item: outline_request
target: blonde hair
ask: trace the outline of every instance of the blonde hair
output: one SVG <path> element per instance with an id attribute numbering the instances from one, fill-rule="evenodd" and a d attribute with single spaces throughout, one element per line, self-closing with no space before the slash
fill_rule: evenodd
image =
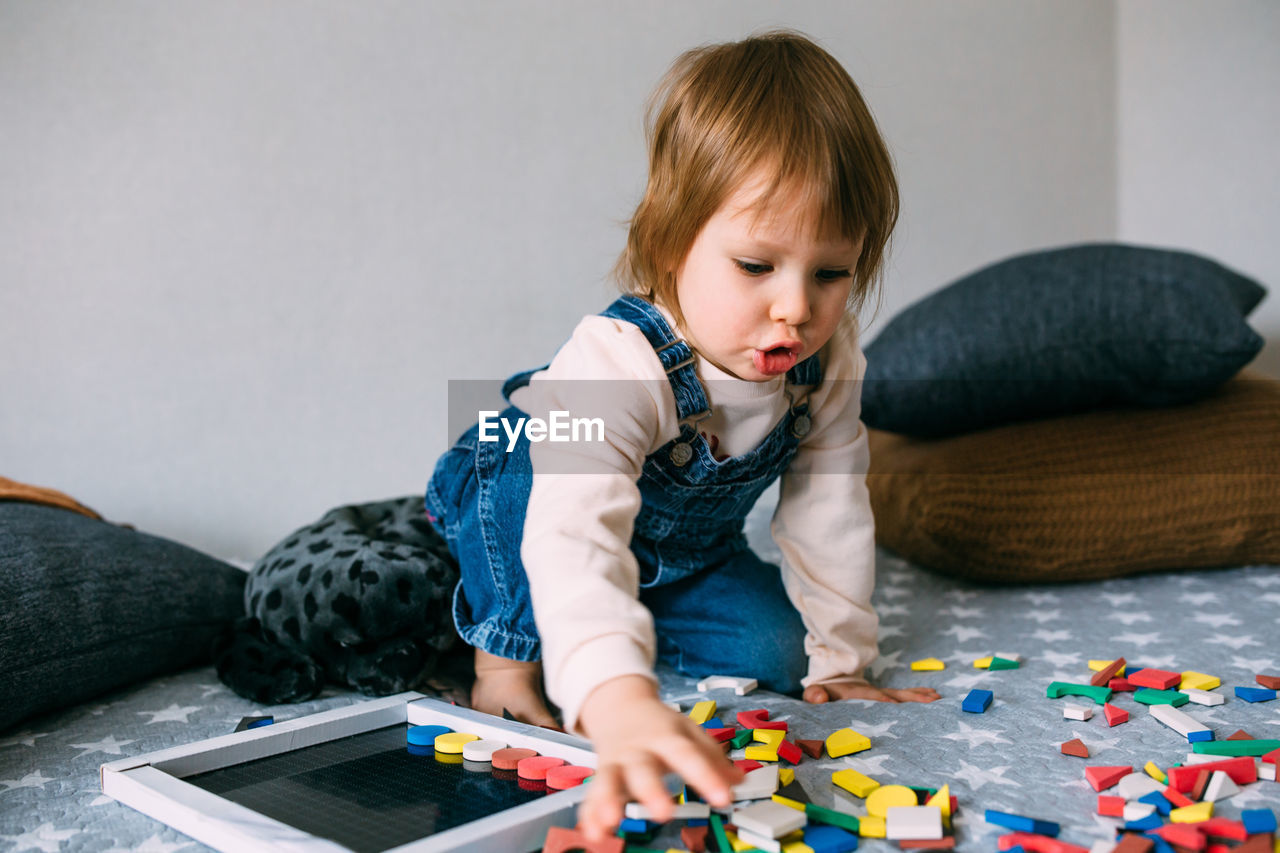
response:
<path id="1" fill-rule="evenodd" d="M 700 46 L 680 55 L 651 95 L 645 111 L 645 131 L 649 157 L 649 176 L 645 193 L 628 225 L 628 239 L 611 275 L 622 291 L 662 303 L 683 323 L 676 295 L 675 273 L 704 224 L 758 168 L 768 168 L 773 176 L 754 206 L 757 216 L 781 193 L 797 192 L 804 209 L 815 211 L 817 236 L 864 242 L 854 270 L 848 311 L 855 315 L 881 280 L 884 253 L 898 216 L 898 189 L 889 152 L 855 83 L 837 60 L 801 32 L 772 28 L 737 42 Z"/>

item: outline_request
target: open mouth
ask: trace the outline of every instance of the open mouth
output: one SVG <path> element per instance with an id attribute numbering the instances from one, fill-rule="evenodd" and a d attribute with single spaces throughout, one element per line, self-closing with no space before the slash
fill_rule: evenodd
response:
<path id="1" fill-rule="evenodd" d="M 753 354 L 754 365 L 759 372 L 771 376 L 784 373 L 794 367 L 798 359 L 799 351 L 799 346 L 780 345 L 766 350 L 756 349 Z"/>

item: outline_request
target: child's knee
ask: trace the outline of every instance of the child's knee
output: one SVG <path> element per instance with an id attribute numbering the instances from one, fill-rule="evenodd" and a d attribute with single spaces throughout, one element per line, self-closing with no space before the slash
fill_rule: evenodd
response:
<path id="1" fill-rule="evenodd" d="M 752 632 L 753 641 L 743 650 L 744 657 L 751 655 L 749 677 L 755 677 L 762 688 L 784 694 L 798 693 L 801 689 L 801 679 L 807 674 L 808 662 L 804 647 L 804 630 L 801 624 L 797 630 L 792 626 L 779 626 L 777 630 Z"/>

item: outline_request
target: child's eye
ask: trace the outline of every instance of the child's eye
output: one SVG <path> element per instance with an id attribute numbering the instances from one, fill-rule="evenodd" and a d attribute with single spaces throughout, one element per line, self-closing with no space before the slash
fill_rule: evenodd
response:
<path id="1" fill-rule="evenodd" d="M 768 265 L 748 262 L 735 259 L 734 262 L 741 270 L 749 275 L 755 276 L 760 275 L 766 272 L 770 269 Z"/>
<path id="2" fill-rule="evenodd" d="M 758 276 L 771 271 L 770 265 L 734 259 L 736 266 L 749 276 Z M 827 269 L 816 273 L 819 280 L 825 282 L 833 282 L 850 276 L 850 269 Z"/>

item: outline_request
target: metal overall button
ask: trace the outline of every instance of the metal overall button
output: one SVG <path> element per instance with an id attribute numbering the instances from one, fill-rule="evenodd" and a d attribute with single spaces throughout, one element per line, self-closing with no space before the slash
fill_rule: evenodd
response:
<path id="1" fill-rule="evenodd" d="M 810 432 L 812 426 L 810 417 L 805 414 L 800 414 L 795 419 L 792 425 L 792 432 L 797 438 L 802 438 Z"/>
<path id="2" fill-rule="evenodd" d="M 686 465 L 693 458 L 693 451 L 691 445 L 686 442 L 678 442 L 672 448 L 669 457 L 673 464 L 679 467 Z"/>

